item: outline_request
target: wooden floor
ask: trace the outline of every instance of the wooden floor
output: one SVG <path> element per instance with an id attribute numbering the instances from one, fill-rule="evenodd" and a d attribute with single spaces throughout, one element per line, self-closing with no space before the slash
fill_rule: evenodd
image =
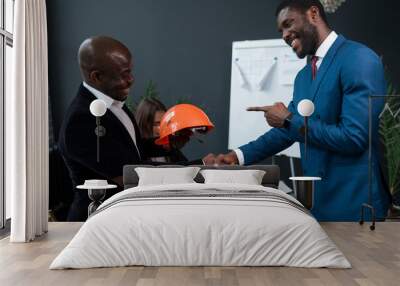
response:
<path id="1" fill-rule="evenodd" d="M 352 264 L 353 268 L 348 270 L 330 269 L 311 269 L 280 267 L 133 267 L 90 269 L 84 270 L 48 270 L 49 264 L 75 234 L 81 225 L 80 223 L 50 223 L 48 234 L 29 244 L 11 244 L 7 238 L 0 241 L 0 286 L 16 285 L 66 285 L 70 286 L 91 285 L 133 285 L 142 286 L 165 285 L 169 286 L 188 285 L 225 285 L 229 286 L 240 285 L 258 286 L 265 285 L 382 285 L 400 285 L 400 222 L 384 222 L 378 223 L 375 231 L 370 231 L 367 225 L 361 226 L 356 223 L 326 223 L 322 224 L 325 230 L 343 252 Z"/>

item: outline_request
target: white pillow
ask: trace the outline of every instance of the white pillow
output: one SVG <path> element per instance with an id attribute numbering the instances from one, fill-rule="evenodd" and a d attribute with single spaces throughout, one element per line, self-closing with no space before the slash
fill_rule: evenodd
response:
<path id="1" fill-rule="evenodd" d="M 231 183 L 240 184 L 257 185 L 261 185 L 264 176 L 266 172 L 261 170 L 220 170 L 210 169 L 208 170 L 204 170 L 200 171 L 205 180 L 205 183 Z"/>
<path id="2" fill-rule="evenodd" d="M 138 186 L 161 185 L 170 184 L 174 184 L 195 183 L 194 179 L 201 168 L 197 167 L 190 167 L 168 168 L 154 168 L 138 167 L 134 169 L 138 175 L 139 179 Z"/>

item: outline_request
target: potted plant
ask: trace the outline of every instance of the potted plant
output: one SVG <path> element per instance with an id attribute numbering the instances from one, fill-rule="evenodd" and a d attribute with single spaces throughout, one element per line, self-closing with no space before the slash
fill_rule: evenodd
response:
<path id="1" fill-rule="evenodd" d="M 388 87 L 388 96 L 386 99 L 384 111 L 381 113 L 379 130 L 381 139 L 384 146 L 384 153 L 387 176 L 387 181 L 390 193 L 392 197 L 392 212 L 400 211 L 400 96 L 396 96 L 396 91 L 391 83 Z"/>
<path id="2" fill-rule="evenodd" d="M 141 101 L 146 98 L 153 98 L 159 100 L 157 87 L 154 81 L 150 80 L 149 80 L 146 85 L 144 93 L 139 99 L 137 102 L 133 100 L 132 96 L 129 96 L 126 101 L 126 104 L 129 109 L 134 113 L 140 101 Z"/>

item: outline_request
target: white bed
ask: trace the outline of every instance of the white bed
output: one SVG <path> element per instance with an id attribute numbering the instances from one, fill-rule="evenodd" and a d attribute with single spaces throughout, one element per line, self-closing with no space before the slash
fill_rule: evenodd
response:
<path id="1" fill-rule="evenodd" d="M 61 252 L 51 264 L 50 269 L 107 267 L 135 265 L 156 266 L 277 266 L 351 268 L 350 264 L 342 253 L 330 239 L 317 222 L 295 199 L 279 190 L 262 186 L 230 184 L 203 184 L 193 183 L 158 186 L 142 186 L 131 188 L 117 194 L 103 203 L 95 214 L 89 218 L 66 248 Z"/>

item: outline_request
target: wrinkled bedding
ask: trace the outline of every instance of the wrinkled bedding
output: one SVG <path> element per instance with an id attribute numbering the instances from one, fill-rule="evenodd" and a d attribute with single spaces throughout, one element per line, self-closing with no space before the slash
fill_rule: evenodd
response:
<path id="1" fill-rule="evenodd" d="M 198 184 L 194 183 L 159 186 L 145 186 L 132 188 L 119 193 L 105 201 L 85 223 L 72 240 L 50 265 L 50 269 L 108 267 L 135 265 L 156 266 L 279 266 L 347 268 L 352 266 L 308 211 L 294 198 L 276 189 L 252 185 L 226 184 Z"/>

